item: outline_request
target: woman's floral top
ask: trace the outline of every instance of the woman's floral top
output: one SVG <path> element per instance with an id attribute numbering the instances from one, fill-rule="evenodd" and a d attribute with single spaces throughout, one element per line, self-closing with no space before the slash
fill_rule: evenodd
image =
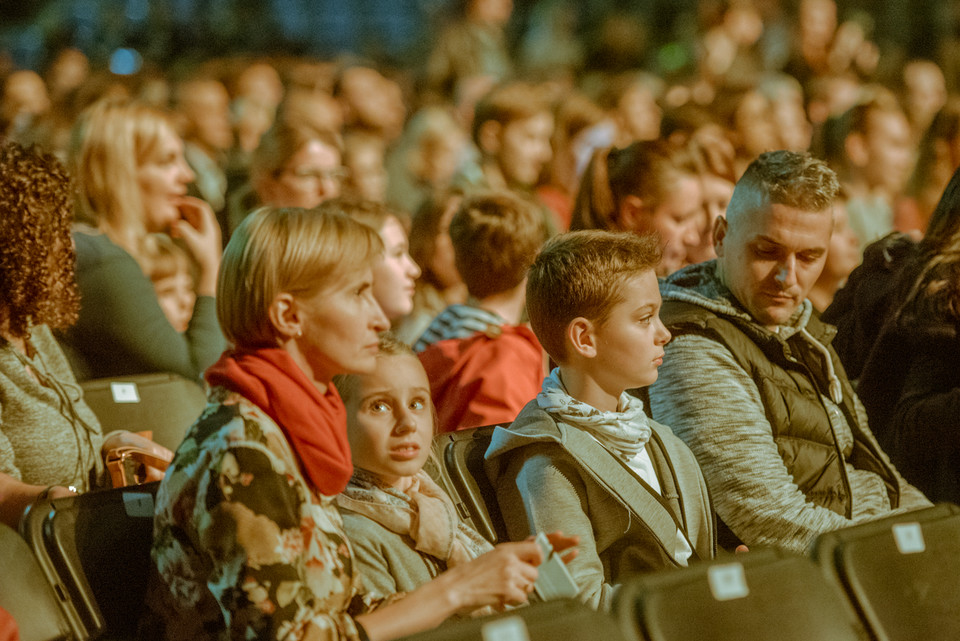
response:
<path id="1" fill-rule="evenodd" d="M 260 639 L 274 641 L 293 639 L 359 639 L 353 617 L 373 606 L 362 587 L 333 497 L 313 495 L 300 472 L 295 455 L 278 426 L 257 407 L 239 395 L 218 388 L 211 391 L 210 403 L 186 436 L 160 486 L 156 500 L 152 558 L 156 570 L 148 597 L 149 616 L 142 631 L 146 637 L 173 639 Z"/>

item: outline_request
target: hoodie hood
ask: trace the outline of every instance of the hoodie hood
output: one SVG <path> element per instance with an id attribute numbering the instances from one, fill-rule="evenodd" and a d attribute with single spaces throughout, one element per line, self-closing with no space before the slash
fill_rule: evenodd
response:
<path id="1" fill-rule="evenodd" d="M 718 261 L 714 260 L 688 266 L 670 275 L 659 284 L 663 302 L 672 301 L 688 303 L 702 307 L 720 316 L 731 318 L 759 327 L 754 319 L 722 281 L 719 271 Z M 827 347 L 835 334 L 833 327 L 817 323 L 816 336 L 807 329 L 814 311 L 809 300 L 805 299 L 786 323 L 780 326 L 774 336 L 784 342 L 799 334 L 801 339 L 807 341 L 823 356 L 824 368 L 829 384 L 830 397 L 837 405 L 843 401 L 842 386 L 836 373 L 830 353 Z"/>
<path id="2" fill-rule="evenodd" d="M 716 259 L 688 266 L 672 274 L 660 282 L 660 292 L 664 301 L 677 301 L 698 305 L 720 316 L 731 317 L 750 323 L 756 323 L 749 313 L 734 296 L 722 281 L 719 272 L 719 266 Z M 785 325 L 780 326 L 778 335 L 784 340 L 805 329 L 811 317 L 813 308 L 809 300 L 805 299 Z"/>

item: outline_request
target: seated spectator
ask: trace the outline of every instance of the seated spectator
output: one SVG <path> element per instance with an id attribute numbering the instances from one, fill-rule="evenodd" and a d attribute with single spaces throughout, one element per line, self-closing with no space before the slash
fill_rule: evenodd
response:
<path id="1" fill-rule="evenodd" d="M 154 256 L 151 261 L 149 275 L 160 306 L 172 326 L 179 332 L 186 332 L 192 317 L 197 298 L 195 289 L 192 264 L 189 255 L 184 249 L 165 234 L 156 234 Z"/>
<path id="2" fill-rule="evenodd" d="M 169 455 L 168 451 L 128 432 L 111 433 L 105 441 L 97 418 L 83 400 L 82 391 L 50 330 L 66 328 L 76 320 L 80 303 L 74 276 L 76 263 L 70 233 L 72 215 L 70 181 L 64 166 L 52 156 L 11 143 L 0 148 L 0 271 L 0 521 L 16 529 L 24 509 L 40 497 L 58 498 L 93 489 L 106 480 L 100 449 L 129 444 L 149 448 L 159 455 Z"/>
<path id="3" fill-rule="evenodd" d="M 960 174 L 959 170 L 953 176 L 931 219 L 930 227 L 914 253 L 906 257 L 894 285 L 897 294 L 875 345 L 867 358 L 858 388 L 878 440 L 907 479 L 927 494 L 931 500 L 960 503 L 960 469 L 956 436 L 960 406 L 960 377 L 957 366 L 960 355 L 960 266 L 957 259 L 960 222 Z"/>
<path id="4" fill-rule="evenodd" d="M 262 208 L 240 225 L 226 247 L 218 285 L 218 317 L 233 348 L 206 372 L 211 405 L 189 431 L 158 491 L 152 555 L 154 570 L 147 596 L 149 612 L 141 628 L 144 637 L 168 639 L 221 639 L 225 638 L 389 640 L 433 627 L 461 609 L 525 602 L 541 559 L 534 541 L 499 548 L 480 561 L 454 568 L 410 593 L 399 603 L 387 603 L 365 589 L 333 497 L 344 489 L 353 472 L 346 430 L 346 409 L 331 379 L 338 373 L 373 373 L 377 365 L 378 335 L 388 325 L 372 294 L 372 268 L 383 248 L 375 232 L 343 215 L 304 210 Z"/>
<path id="5" fill-rule="evenodd" d="M 215 361 L 225 344 L 216 323 L 214 293 L 221 252 L 221 233 L 214 214 L 207 202 L 186 195 L 187 185 L 194 177 L 183 157 L 183 144 L 164 113 L 142 104 L 119 102 L 99 102 L 86 111 L 76 125 L 70 164 L 77 188 L 76 216 L 83 223 L 74 234 L 77 256 L 77 277 L 82 303 L 77 323 L 63 333 L 63 340 L 78 378 L 96 378 L 168 371 L 198 381 L 203 370 Z M 197 301 L 187 332 L 181 334 L 166 320 L 147 273 L 152 252 L 152 233 L 165 232 L 181 239 L 198 266 Z"/>
<path id="6" fill-rule="evenodd" d="M 638 234 L 659 233 L 664 256 L 657 267 L 659 277 L 677 270 L 683 265 L 689 251 L 699 245 L 703 206 L 703 191 L 696 167 L 688 154 L 662 141 L 634 143 L 622 149 L 608 148 L 595 153 L 584 174 L 574 208 L 570 230 L 597 229 L 615 231 L 631 231 Z"/>
<path id="7" fill-rule="evenodd" d="M 554 120 L 548 95 L 538 86 L 521 82 L 511 82 L 493 88 L 476 105 L 471 131 L 473 141 L 480 153 L 479 166 L 465 165 L 455 177 L 453 184 L 469 192 L 491 190 L 508 190 L 536 204 L 551 227 L 551 232 L 558 227 L 558 221 L 535 195 L 534 191 L 543 170 L 552 157 L 551 137 L 554 129 Z"/>
<path id="8" fill-rule="evenodd" d="M 859 240 L 849 226 L 846 205 L 842 198 L 837 198 L 833 205 L 833 227 L 823 268 L 807 295 L 814 309 L 822 314 L 831 304 L 837 291 L 843 286 L 853 271 L 860 263 Z"/>
<path id="9" fill-rule="evenodd" d="M 870 431 L 864 410 L 830 344 L 832 329 L 818 320 L 807 297 L 825 262 L 833 221 L 832 203 L 839 187 L 835 174 L 823 163 L 797 151 L 766 152 L 751 164 L 737 184 L 724 218 L 719 219 L 714 231 L 717 260 L 686 267 L 662 283 L 664 322 L 675 338 L 667 347 L 664 364 L 649 394 L 654 419 L 667 423 L 691 448 L 704 473 L 718 517 L 723 521 L 721 545 L 771 545 L 802 553 L 819 534 L 859 522 L 929 505 L 929 501 L 898 474 Z"/>
<path id="10" fill-rule="evenodd" d="M 416 213 L 413 219 L 410 232 L 410 256 L 422 269 L 421 277 L 417 279 L 413 300 L 413 310 L 394 327 L 394 332 L 399 339 L 413 345 L 434 319 L 450 305 L 466 303 L 467 297 L 466 287 L 456 267 L 452 242 L 449 232 L 450 224 L 462 201 L 463 195 L 458 190 L 449 190 L 427 200 Z"/>
<path id="11" fill-rule="evenodd" d="M 224 210 L 226 204 L 227 180 L 226 170 L 227 154 L 233 146 L 234 140 L 230 110 L 230 98 L 224 85 L 214 78 L 194 77 L 180 84 L 176 91 L 177 114 L 181 123 L 181 131 L 184 141 L 184 155 L 195 176 L 191 189 L 218 213 Z"/>
<path id="12" fill-rule="evenodd" d="M 861 248 L 894 230 L 894 203 L 903 193 L 913 167 L 915 147 L 907 119 L 893 95 L 881 90 L 872 98 L 853 107 L 845 118 L 848 123 L 843 145 L 846 161 L 843 185 L 849 194 L 848 207 L 850 226 L 858 236 Z"/>
<path id="13" fill-rule="evenodd" d="M 379 235 L 384 247 L 384 255 L 374 268 L 373 294 L 388 320 L 392 323 L 404 317 L 412 311 L 416 279 L 420 276 L 421 270 L 409 253 L 408 237 L 399 213 L 378 202 L 349 198 L 337 198 L 320 205 L 318 210 L 345 214 L 371 228 Z"/>
<path id="14" fill-rule="evenodd" d="M 363 130 L 347 132 L 344 136 L 343 163 L 346 173 L 344 185 L 344 193 L 353 197 L 383 203 L 386 197 L 387 177 L 385 166 L 385 141 L 377 135 Z"/>
<path id="15" fill-rule="evenodd" d="M 381 336 L 376 368 L 371 374 L 338 376 L 334 380 L 347 408 L 347 433 L 355 471 L 346 488 L 336 499 L 366 587 L 380 595 L 410 592 L 449 569 L 461 567 L 493 549 L 483 537 L 461 520 L 454 503 L 422 468 L 430 455 L 436 420 L 425 371 L 410 348 L 386 333 Z M 462 585 L 468 593 L 474 588 Z M 488 579 L 477 574 L 474 579 Z"/>
<path id="16" fill-rule="evenodd" d="M 655 237 L 583 230 L 560 236 L 547 245 L 530 269 L 527 286 L 528 310 L 535 333 L 559 368 L 554 369 L 533 401 L 529 401 L 509 428 L 498 427 L 485 457 L 509 534 L 514 539 L 559 527 L 580 537 L 580 554 L 568 565 L 586 603 L 606 610 L 611 604 L 614 587 L 635 573 L 686 565 L 693 559 L 711 559 L 716 548 L 710 499 L 696 461 L 689 449 L 666 428 L 648 419 L 641 401 L 624 390 L 648 386 L 655 380 L 670 335 L 659 319 L 660 296 L 654 271 L 661 251 Z"/>
<path id="17" fill-rule="evenodd" d="M 230 198 L 228 218 L 231 230 L 236 228 L 246 215 L 260 206 L 312 208 L 326 200 L 340 196 L 346 173 L 341 163 L 340 141 L 335 134 L 295 124 L 285 120 L 278 120 L 261 138 L 251 160 L 249 184 L 238 188 Z"/>
<path id="18" fill-rule="evenodd" d="M 450 306 L 433 321 L 414 346 L 428 374 L 433 402 L 438 411 L 439 431 L 444 432 L 510 421 L 539 389 L 544 375 L 543 353 L 532 331 L 520 323 L 524 308 L 526 271 L 546 238 L 542 218 L 532 204 L 506 193 L 491 193 L 466 199 L 452 219 L 450 230 L 456 266 L 464 281 L 471 299 L 467 304 Z"/>

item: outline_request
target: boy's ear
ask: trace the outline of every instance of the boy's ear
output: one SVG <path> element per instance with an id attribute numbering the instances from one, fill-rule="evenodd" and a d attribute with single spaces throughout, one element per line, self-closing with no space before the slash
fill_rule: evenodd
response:
<path id="1" fill-rule="evenodd" d="M 303 333 L 296 299 L 289 293 L 281 292 L 272 301 L 268 309 L 268 318 L 281 340 L 288 340 L 299 336 Z"/>
<path id="2" fill-rule="evenodd" d="M 569 345 L 574 352 L 584 358 L 593 358 L 597 356 L 596 344 L 596 340 L 594 332 L 595 326 L 591 321 L 582 317 L 577 317 L 569 322 L 566 333 Z"/>
<path id="3" fill-rule="evenodd" d="M 499 153 L 501 145 L 500 138 L 503 128 L 500 122 L 493 120 L 486 120 L 479 128 L 477 134 L 478 145 L 481 151 L 486 155 L 494 156 Z"/>

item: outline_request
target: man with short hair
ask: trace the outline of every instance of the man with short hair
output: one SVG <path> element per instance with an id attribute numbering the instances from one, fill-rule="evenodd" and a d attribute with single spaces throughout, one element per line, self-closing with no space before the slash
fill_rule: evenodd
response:
<path id="1" fill-rule="evenodd" d="M 866 414 L 830 344 L 835 328 L 821 322 L 806 297 L 822 270 L 833 227 L 832 203 L 839 189 L 836 175 L 822 162 L 802 153 L 778 151 L 762 154 L 748 168 L 736 186 L 725 215 L 715 222 L 714 239 L 718 259 L 681 269 L 662 282 L 663 320 L 675 338 L 668 346 L 658 381 L 649 390 L 653 418 L 669 426 L 688 444 L 700 463 L 718 515 L 723 522 L 721 545 L 773 545 L 802 553 L 818 534 L 899 511 L 929 506 L 929 501 L 898 474 L 868 428 Z"/>

